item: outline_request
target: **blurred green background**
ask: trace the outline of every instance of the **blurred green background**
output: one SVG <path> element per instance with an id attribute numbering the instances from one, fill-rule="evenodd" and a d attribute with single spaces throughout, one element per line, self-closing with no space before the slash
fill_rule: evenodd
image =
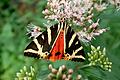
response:
<path id="1" fill-rule="evenodd" d="M 43 70 L 42 74 L 44 75 L 45 74 L 44 70 L 47 70 L 47 67 L 50 62 L 42 60 L 35 60 L 32 58 L 27 58 L 23 56 L 23 52 L 25 48 L 29 42 L 28 38 L 26 35 L 26 28 L 27 24 L 31 22 L 36 25 L 41 26 L 45 26 L 42 24 L 46 22 L 45 18 L 44 20 L 44 14 L 43 16 L 42 11 L 45 7 L 47 1 L 45 0 L 31 0 L 33 1 L 25 0 L 0 0 L 0 80 L 12 80 L 15 78 L 16 74 L 23 66 L 28 66 L 32 65 L 33 66 L 37 69 L 39 69 Z M 87 76 L 88 76 L 90 80 L 120 80 L 120 36 L 120 11 L 116 11 L 114 7 L 113 6 L 109 6 L 106 10 L 101 13 L 96 14 L 96 18 L 100 18 L 100 26 L 103 27 L 110 27 L 110 30 L 99 37 L 96 37 L 96 40 L 93 40 L 92 44 L 97 46 L 99 45 L 103 47 L 106 47 L 107 54 L 109 58 L 113 63 L 112 68 L 112 72 L 102 71 L 98 71 L 97 69 L 91 68 L 85 69 L 85 72 Z M 60 62 L 59 61 L 51 64 L 57 64 L 58 66 L 58 62 L 59 62 L 59 66 L 61 64 L 72 64 L 65 61 Z M 99 78 L 94 78 L 97 76 Z"/>

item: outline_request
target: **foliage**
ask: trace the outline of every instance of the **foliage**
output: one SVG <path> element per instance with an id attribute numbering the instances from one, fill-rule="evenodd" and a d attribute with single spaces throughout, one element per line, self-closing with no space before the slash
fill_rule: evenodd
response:
<path id="1" fill-rule="evenodd" d="M 71 69 L 67 69 L 65 65 L 62 65 L 55 64 L 55 66 L 58 65 L 59 69 L 58 67 L 58 70 L 54 68 L 51 64 L 48 66 L 48 68 L 51 72 L 50 73 L 46 75 L 46 77 L 41 78 L 40 74 L 38 79 L 47 80 L 75 80 L 73 79 L 78 80 L 83 80 L 87 79 L 89 80 L 88 76 L 85 74 L 84 74 L 86 71 L 83 70 L 83 72 L 85 72 L 80 74 L 83 74 L 81 75 L 78 73 L 80 69 L 81 70 L 85 68 L 88 68 L 94 66 L 94 67 L 98 66 L 96 67 L 101 67 L 102 69 L 107 70 L 110 72 L 111 72 L 111 68 L 112 62 L 110 62 L 106 56 L 105 47 L 101 52 L 100 47 L 95 48 L 94 46 L 91 46 L 91 53 L 88 53 L 88 60 L 86 61 L 89 61 L 89 64 L 82 64 L 80 65 L 76 64 L 74 65 L 75 69 Z M 35 78 L 37 74 L 37 72 L 35 75 L 36 70 L 35 72 L 34 68 L 31 67 L 31 72 L 28 72 L 26 68 L 26 67 L 25 65 L 22 71 L 21 69 L 19 74 L 18 72 L 16 75 L 17 76 L 16 80 L 26 79 L 31 80 L 36 80 L 36 78 Z M 87 76 L 82 78 L 82 75 L 83 75 Z M 73 66 L 69 66 L 71 67 L 73 68 Z M 71 74 L 73 73 L 76 75 Z M 73 62 L 70 63 L 73 64 Z M 76 63 L 78 63 L 77 61 Z M 97 79 L 97 76 L 96 77 Z"/>
<path id="2" fill-rule="evenodd" d="M 120 63 L 119 65 L 120 56 L 119 51 L 120 53 L 120 30 L 119 32 L 120 26 L 120 21 L 119 23 L 120 17 L 120 11 L 116 11 L 114 7 L 115 6 L 108 6 L 107 9 L 102 12 L 94 14 L 96 18 L 100 18 L 100 26 L 104 27 L 103 28 L 107 26 L 111 28 L 110 29 L 107 33 L 105 33 L 98 38 L 97 36 L 96 40 L 93 40 L 92 42 L 95 46 L 99 45 L 102 47 L 106 47 L 107 55 L 112 62 L 113 64 L 112 71 L 110 72 L 100 70 L 102 69 L 97 69 L 94 67 L 93 67 L 78 69 L 77 68 L 83 64 L 74 62 L 61 60 L 61 61 L 52 62 L 44 60 L 38 60 L 30 58 L 27 58 L 23 56 L 23 51 L 28 41 L 25 34 L 26 34 L 25 25 L 26 27 L 28 23 L 32 22 L 32 23 L 42 27 L 43 29 L 44 27 L 43 23 L 46 23 L 47 20 L 43 18 L 44 16 L 42 13 L 43 9 L 45 8 L 46 2 L 45 0 L 35 0 L 31 1 L 27 0 L 1 0 L 0 3 L 0 67 L 1 65 L 0 72 L 0 80 L 12 80 L 16 77 L 16 73 L 24 66 L 33 66 L 38 74 L 36 75 L 38 79 L 46 77 L 50 72 L 48 70 L 48 65 L 51 64 L 57 69 L 62 65 L 66 65 L 67 68 L 71 68 L 73 69 L 75 73 L 82 74 L 83 77 L 88 78 L 90 79 L 88 80 L 119 80 L 120 78 L 119 73 L 120 75 Z M 75 74 L 72 75 L 75 76 Z"/>

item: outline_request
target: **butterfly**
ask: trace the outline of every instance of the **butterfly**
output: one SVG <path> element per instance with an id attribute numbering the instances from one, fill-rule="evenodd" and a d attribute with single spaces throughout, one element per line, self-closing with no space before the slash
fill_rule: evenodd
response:
<path id="1" fill-rule="evenodd" d="M 41 58 L 49 60 L 54 62 L 54 61 L 63 59 L 66 60 L 79 61 L 83 61 L 85 60 L 85 56 L 84 51 L 79 39 L 78 40 L 78 35 L 74 32 L 70 26 L 68 26 L 65 22 L 61 22 L 59 23 L 58 23 L 50 27 L 47 27 L 46 31 L 45 31 L 40 34 L 35 38 L 33 40 L 25 49 L 24 52 L 24 56 L 32 57 L 36 58 L 41 59 Z"/>

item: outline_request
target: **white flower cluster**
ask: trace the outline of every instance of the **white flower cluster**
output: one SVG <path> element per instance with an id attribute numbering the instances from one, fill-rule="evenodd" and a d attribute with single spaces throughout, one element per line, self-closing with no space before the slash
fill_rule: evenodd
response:
<path id="1" fill-rule="evenodd" d="M 44 14 L 46 15 L 45 18 L 54 20 L 58 20 L 58 21 L 64 18 L 66 20 L 73 20 L 71 21 L 79 25 L 82 25 L 85 20 L 88 19 L 88 20 L 91 19 L 92 15 L 93 16 L 92 12 L 93 8 L 92 6 L 93 4 L 92 0 L 48 0 L 47 7 L 48 8 L 44 10 L 43 13 Z"/>
<path id="2" fill-rule="evenodd" d="M 106 30 L 108 29 L 99 29 L 98 26 L 99 25 L 98 21 L 99 23 L 99 19 L 96 23 L 91 23 L 93 24 L 88 27 L 84 27 L 83 30 L 82 30 L 76 33 L 78 34 L 76 35 L 80 36 L 78 38 L 83 42 L 88 42 L 92 40 L 93 37 L 94 39 L 94 36 L 98 36 L 104 32 L 108 31 Z"/>
<path id="3" fill-rule="evenodd" d="M 98 18 L 98 20 L 95 24 L 92 20 L 92 19 L 94 15 L 93 13 L 93 9 L 96 9 L 98 11 L 102 11 L 109 5 L 107 4 L 102 2 L 102 0 L 98 1 L 98 2 L 95 0 L 48 0 L 47 6 L 45 10 L 44 9 L 43 14 L 45 14 L 45 18 L 49 19 L 50 20 L 56 20 L 60 22 L 60 21 L 64 19 L 67 23 L 67 21 L 71 23 L 67 25 L 69 25 L 70 26 L 72 22 L 73 23 L 76 25 L 83 26 L 80 28 L 84 28 L 82 30 L 77 33 L 77 36 L 78 34 L 80 40 L 84 42 L 88 42 L 92 40 L 93 37 L 94 39 L 94 36 L 97 36 L 101 34 L 107 30 L 105 29 L 100 29 L 98 28 L 99 22 L 98 24 L 99 20 Z"/>

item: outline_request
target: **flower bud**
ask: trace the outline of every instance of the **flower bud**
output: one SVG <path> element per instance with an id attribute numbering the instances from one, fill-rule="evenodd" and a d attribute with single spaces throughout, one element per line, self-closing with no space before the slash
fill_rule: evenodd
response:
<path id="1" fill-rule="evenodd" d="M 24 72 L 21 68 L 20 71 L 22 74 Z"/>
<path id="2" fill-rule="evenodd" d="M 62 80 L 64 80 L 66 78 L 66 74 L 63 74 L 62 76 Z"/>
<path id="3" fill-rule="evenodd" d="M 69 80 L 67 77 L 65 80 Z"/>
<path id="4" fill-rule="evenodd" d="M 72 74 L 73 73 L 73 69 L 69 69 L 68 72 L 68 74 Z"/>
<path id="5" fill-rule="evenodd" d="M 53 68 L 52 70 L 51 70 L 53 74 L 56 74 L 57 72 L 57 70 Z"/>
<path id="6" fill-rule="evenodd" d="M 28 72 L 24 73 L 27 75 L 28 75 Z"/>
<path id="7" fill-rule="evenodd" d="M 48 75 L 48 79 L 51 80 L 55 75 L 51 73 Z"/>
<path id="8" fill-rule="evenodd" d="M 51 64 L 50 64 L 48 68 L 51 70 L 53 68 Z"/>
<path id="9" fill-rule="evenodd" d="M 77 75 L 77 76 L 76 80 L 80 80 L 82 76 L 81 75 Z"/>
<path id="10" fill-rule="evenodd" d="M 66 68 L 66 66 L 64 65 L 62 65 L 62 70 L 65 70 Z"/>
<path id="11" fill-rule="evenodd" d="M 108 69 L 109 72 L 111 72 L 111 69 Z"/>
<path id="12" fill-rule="evenodd" d="M 20 73 L 16 73 L 17 78 L 18 77 L 21 77 L 23 75 Z"/>
<path id="13" fill-rule="evenodd" d="M 30 76 L 32 76 L 32 74 L 30 73 L 27 74 Z"/>
<path id="14" fill-rule="evenodd" d="M 73 79 L 72 78 L 72 75 L 70 74 L 67 76 L 69 80 Z"/>
<path id="15" fill-rule="evenodd" d="M 61 76 L 62 74 L 62 67 L 60 65 L 58 72 L 57 71 L 57 76 Z"/>
<path id="16" fill-rule="evenodd" d="M 23 68 L 24 71 L 27 71 L 27 69 L 25 65 Z"/>

